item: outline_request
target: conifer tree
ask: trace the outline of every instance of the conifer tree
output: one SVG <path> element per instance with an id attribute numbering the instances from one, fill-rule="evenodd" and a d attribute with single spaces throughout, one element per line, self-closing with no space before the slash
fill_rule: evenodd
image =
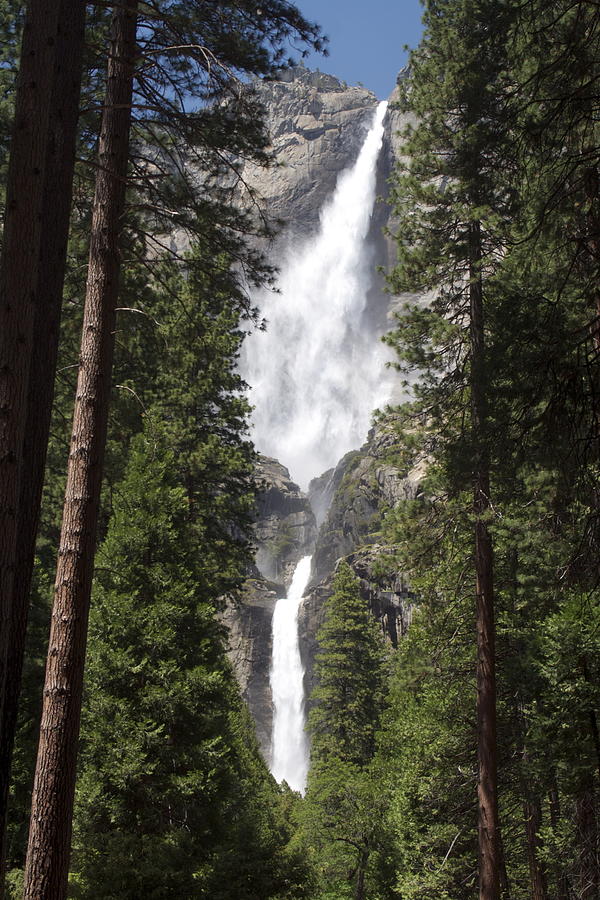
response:
<path id="1" fill-rule="evenodd" d="M 510 214 L 509 192 L 498 180 L 495 166 L 506 148 L 503 86 L 510 5 L 450 0 L 426 5 L 424 41 L 411 58 L 412 75 L 405 103 L 419 118 L 404 148 L 410 158 L 407 175 L 399 180 L 395 193 L 400 220 L 398 237 L 400 264 L 391 281 L 398 290 L 433 290 L 434 298 L 426 310 L 418 306 L 400 317 L 397 338 L 404 360 L 426 369 L 420 386 L 422 406 L 441 416 L 454 478 L 453 491 L 464 489 L 469 478 L 473 492 L 473 563 L 476 574 L 477 698 L 480 896 L 483 900 L 499 900 L 501 857 L 498 815 L 496 728 L 496 699 L 493 550 L 488 521 L 491 509 L 488 404 L 488 371 L 485 333 L 486 284 L 496 268 L 495 255 L 502 245 L 499 217 Z"/>
<path id="2" fill-rule="evenodd" d="M 251 556 L 247 536 L 253 504 L 252 480 L 254 453 L 246 435 L 248 409 L 235 363 L 243 335 L 234 301 L 204 278 L 179 276 L 163 265 L 163 291 L 157 290 L 153 313 L 156 347 L 162 349 L 162 366 L 146 396 L 148 403 L 144 432 L 133 440 L 125 477 L 117 487 L 109 531 L 100 549 L 92 610 L 82 736 L 83 744 L 75 823 L 73 887 L 87 897 L 137 897 L 146 893 L 222 898 L 303 896 L 306 873 L 297 856 L 286 848 L 288 830 L 280 812 L 278 794 L 259 757 L 224 655 L 224 632 L 214 615 L 224 596 L 238 590 Z"/>
<path id="3" fill-rule="evenodd" d="M 324 620 L 317 636 L 319 648 L 315 665 L 317 685 L 312 695 L 313 706 L 309 719 L 313 758 L 323 760 L 331 755 L 359 766 L 367 765 L 374 755 L 376 731 L 383 702 L 383 647 L 376 623 L 362 599 L 358 581 L 349 565 L 343 561 L 338 568 L 333 585 L 333 591 L 324 608 Z"/>
<path id="4" fill-rule="evenodd" d="M 311 698 L 314 705 L 309 714 L 308 728 L 311 735 L 311 763 L 303 820 L 308 845 L 316 856 L 316 867 L 320 874 L 320 897 L 353 897 L 357 900 L 365 900 L 374 867 L 373 860 L 381 846 L 382 836 L 380 832 L 383 796 L 370 769 L 375 753 L 375 738 L 384 702 L 385 661 L 382 636 L 360 593 L 358 580 L 347 562 L 341 562 L 335 575 L 333 591 L 324 608 L 324 621 L 317 635 L 319 646 L 315 667 L 317 683 Z"/>
<path id="5" fill-rule="evenodd" d="M 595 353 L 593 349 L 594 261 L 581 236 L 594 233 L 584 189 L 582 139 L 592 153 L 591 91 L 596 78 L 593 59 L 595 9 L 584 4 L 504 6 L 485 10 L 483 4 L 430 4 L 427 21 L 439 23 L 439 44 L 417 55 L 409 103 L 423 115 L 410 141 L 418 157 L 397 195 L 400 208 L 405 211 L 400 286 L 442 287 L 428 305 L 410 311 L 400 328 L 403 361 L 422 369 L 414 403 L 404 411 L 404 423 L 413 433 L 403 439 L 408 456 L 416 422 L 433 461 L 424 490 L 431 499 L 407 516 L 397 512 L 390 535 L 403 546 L 402 563 L 420 596 L 437 591 L 443 614 L 421 628 L 423 659 L 430 662 L 431 699 L 445 676 L 438 653 L 448 647 L 447 665 L 461 664 L 466 623 L 457 616 L 456 599 L 470 588 L 463 499 L 475 450 L 463 426 L 472 398 L 472 356 L 464 327 L 471 311 L 466 304 L 448 304 L 444 286 L 469 242 L 460 243 L 466 175 L 471 174 L 479 191 L 485 336 L 483 385 L 487 408 L 484 448 L 489 456 L 493 506 L 483 517 L 495 543 L 495 606 L 499 618 L 498 755 L 502 769 L 500 792 L 504 837 L 499 879 L 513 896 L 565 896 L 567 882 L 576 895 L 595 888 L 594 725 L 589 705 L 579 701 L 568 711 L 552 698 L 554 664 L 543 636 L 572 596 L 595 596 L 595 487 Z M 397 798 L 408 822 L 404 848 L 413 874 L 401 882 L 404 892 L 423 890 L 427 868 L 419 869 L 419 854 L 435 845 L 433 823 L 453 814 L 406 782 Z M 447 120 L 445 85 L 455 77 L 462 92 L 500 63 L 497 79 L 480 82 L 482 97 L 474 103 L 487 113 L 463 130 L 466 102 Z M 578 744 L 586 748 L 577 785 L 565 774 L 571 767 L 556 749 L 549 753 L 549 731 L 567 733 L 579 727 Z M 438 102 L 420 81 L 430 58 L 442 58 L 445 48 L 453 60 L 435 84 Z M 458 826 L 456 842 L 448 829 L 447 860 L 439 869 L 441 884 L 470 843 Z M 461 70 L 468 28 L 484 49 Z M 468 167 L 478 131 L 484 138 L 481 171 Z M 435 706 L 429 702 L 416 707 L 425 725 L 434 726 Z M 457 766 L 442 756 L 439 775 L 451 779 Z M 431 564 L 431 552 L 444 548 L 446 571 Z M 469 14 L 450 42 L 447 30 L 460 21 L 461 10 Z M 411 702 L 418 703 L 421 688 L 408 680 Z M 573 634 L 584 648 L 588 644 L 572 619 Z M 429 828 L 422 844 L 408 833 Z M 464 568 L 451 575 L 451 559 L 462 560 Z M 454 221 L 456 242 L 443 243 Z M 426 151 L 446 147 L 440 158 Z M 494 39 L 499 41 L 500 55 L 493 54 Z M 442 745 L 453 739 L 450 726 Z M 588 41 L 578 54 L 577 40 Z"/>
<path id="6" fill-rule="evenodd" d="M 384 828 L 390 832 L 392 848 L 393 882 L 398 895 L 407 900 L 474 897 L 477 891 L 477 806 L 473 783 L 477 762 L 475 730 L 472 711 L 475 698 L 475 650 L 472 639 L 472 607 L 473 575 L 464 583 L 462 551 L 470 539 L 466 522 L 457 527 L 458 504 L 453 504 L 448 518 L 455 528 L 427 529 L 421 501 L 396 511 L 398 532 L 405 550 L 397 561 L 410 574 L 411 586 L 418 601 L 407 635 L 400 641 L 389 685 L 389 708 L 384 715 L 378 749 L 379 770 L 386 773 L 387 806 L 384 815 Z M 426 487 L 433 486 L 429 476 Z"/>
<path id="7" fill-rule="evenodd" d="M 13 576 L 26 401 L 32 344 L 33 321 L 38 272 L 37 264 L 41 237 L 42 186 L 47 154 L 50 104 L 58 14 L 58 5 L 37 0 L 30 5 L 24 30 L 21 74 L 15 107 L 14 135 L 8 175 L 3 231 L 2 255 L 0 259 L 0 313 L 3 317 L 0 332 L 0 407 L 2 411 L 2 427 L 0 439 L 0 691 L 5 691 L 7 638 Z"/>
<path id="8" fill-rule="evenodd" d="M 55 591 L 55 596 L 29 842 L 25 896 L 38 896 L 50 887 L 61 897 L 65 891 L 86 633 L 107 428 L 115 327 L 127 179 L 137 31 L 137 3 L 133 1 L 115 9 L 99 150 L 99 166 L 96 181 L 80 363 Z M 196 68 L 191 63 L 185 90 L 204 79 L 210 89 L 203 95 L 206 100 L 214 98 L 214 88 L 229 81 L 231 69 L 269 71 L 286 40 L 297 33 L 305 36 L 318 34 L 293 7 L 274 1 L 259 29 L 234 7 L 226 18 L 201 15 L 208 12 L 204 4 L 193 6 L 184 18 L 176 5 L 171 5 L 168 17 L 152 16 L 145 50 L 161 32 L 187 37 L 180 47 L 196 48 Z M 178 67 L 165 64 L 173 47 L 159 41 L 154 51 L 157 69 L 166 74 L 171 90 L 178 83 L 168 78 Z M 252 281 L 266 272 L 259 255 L 248 249 L 244 255 Z M 208 50 L 192 40 L 195 27 L 204 27 Z M 259 147 L 264 134 L 254 131 L 242 145 Z M 231 216 L 221 227 L 224 233 L 234 223 Z M 230 153 L 241 148 L 234 143 L 227 148 Z M 244 246 L 238 239 L 233 245 L 239 250 Z M 145 82 L 143 68 L 137 81 Z"/>
<path id="9" fill-rule="evenodd" d="M 59 328 L 65 273 L 81 80 L 85 5 L 64 0 L 59 5 L 54 70 L 51 75 L 52 93 L 49 103 L 49 134 L 45 171 L 42 185 L 41 236 L 37 263 L 38 293 L 33 324 L 33 353 L 30 368 L 23 450 L 23 473 L 18 505 L 15 565 L 10 602 L 10 614 L 8 626 L 7 675 L 2 705 L 2 719 L 0 723 L 0 869 L 4 863 L 4 843 L 9 779 L 21 683 L 30 591 L 51 416 L 59 337 Z"/>
<path id="10" fill-rule="evenodd" d="M 560 565 L 564 578 L 539 626 L 542 634 L 562 611 L 582 603 L 593 620 L 596 613 L 593 599 L 597 583 L 598 533 L 597 461 L 598 457 L 598 292 L 599 260 L 598 172 L 599 168 L 597 109 L 599 14 L 594 4 L 560 2 L 551 7 L 537 3 L 520 10 L 511 55 L 518 109 L 517 125 L 520 174 L 518 184 L 525 214 L 517 225 L 515 245 L 507 261 L 512 278 L 522 282 L 524 271 L 546 300 L 540 305 L 551 328 L 561 324 L 538 367 L 546 374 L 547 412 L 526 450 L 553 474 L 558 487 L 547 540 L 555 544 L 559 535 L 562 541 Z M 576 690 L 577 703 L 568 711 L 559 704 L 546 706 L 545 696 L 553 694 L 549 645 L 541 645 L 536 656 L 544 690 L 536 711 L 543 707 L 545 721 L 554 720 L 554 729 L 569 732 L 577 720 L 583 762 L 577 779 L 571 781 L 561 763 L 554 769 L 548 843 L 558 841 L 561 828 L 573 829 L 578 838 L 564 844 L 557 856 L 564 863 L 560 882 L 569 877 L 578 894 L 596 896 L 600 887 L 600 868 L 598 862 L 598 779 L 588 750 L 595 741 L 594 718 Z M 591 672 L 589 656 L 584 652 L 574 673 L 574 682 L 584 668 Z M 585 648 L 575 617 L 567 615 L 571 627 Z M 531 717 L 535 734 L 540 721 L 534 713 Z M 555 859 L 550 871 L 557 869 Z"/>
<path id="11" fill-rule="evenodd" d="M 25 879 L 25 897 L 65 896 L 66 891 L 87 624 L 107 424 L 120 264 L 120 234 L 125 201 L 135 49 L 137 0 L 133 0 L 118 9 L 113 16 L 113 28 L 95 194 L 81 354 L 57 573 L 34 792 Z"/>

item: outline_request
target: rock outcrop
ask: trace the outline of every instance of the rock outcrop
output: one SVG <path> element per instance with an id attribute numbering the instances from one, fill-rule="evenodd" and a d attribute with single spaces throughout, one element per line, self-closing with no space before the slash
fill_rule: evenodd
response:
<path id="1" fill-rule="evenodd" d="M 320 580 L 333 570 L 337 560 L 354 552 L 357 547 L 376 542 L 382 515 L 386 509 L 393 508 L 402 500 L 413 499 L 418 489 L 418 474 L 414 473 L 404 476 L 390 461 L 396 441 L 393 430 L 383 425 L 372 430 L 366 443 L 361 449 L 346 454 L 328 477 L 326 490 L 332 497 L 327 514 L 320 528 L 314 556 L 312 584 Z M 312 482 L 309 491 L 309 496 L 318 502 L 323 496 L 317 493 L 318 483 Z"/>
<path id="2" fill-rule="evenodd" d="M 316 523 L 308 498 L 290 478 L 288 470 L 275 460 L 260 456 L 255 477 L 260 489 L 257 500 L 257 511 L 254 532 L 256 551 L 256 564 L 246 581 L 241 600 L 228 605 L 221 617 L 229 632 L 228 653 L 242 691 L 256 724 L 257 735 L 265 758 L 269 757 L 271 738 L 272 716 L 272 703 L 269 675 L 272 645 L 271 628 L 274 608 L 278 597 L 285 596 L 297 562 L 304 556 L 313 552 L 317 534 Z"/>
<path id="3" fill-rule="evenodd" d="M 254 86 L 265 106 L 274 164 L 266 170 L 248 162 L 242 171 L 242 183 L 248 187 L 247 200 L 253 203 L 256 196 L 268 220 L 279 223 L 282 230 L 271 251 L 276 260 L 289 244 L 313 235 L 319 224 L 321 210 L 334 191 L 339 175 L 354 163 L 373 119 L 379 98 L 363 87 L 351 86 L 333 76 L 297 66 L 281 73 L 277 80 L 256 82 Z M 379 199 L 374 207 L 368 240 L 373 252 L 373 267 L 388 271 L 394 265 L 396 250 L 394 241 L 387 232 L 395 230 L 388 203 L 389 179 L 401 152 L 402 134 L 408 121 L 407 115 L 393 105 L 400 98 L 397 87 L 391 97 L 385 121 L 384 138 L 376 173 L 376 193 Z M 389 327 L 389 315 L 405 298 L 391 298 L 384 289 L 384 278 L 381 274 L 373 283 L 367 299 L 369 327 L 379 334 Z"/>
<path id="4" fill-rule="evenodd" d="M 380 425 L 372 430 L 366 443 L 361 449 L 347 454 L 327 477 L 311 483 L 311 494 L 319 499 L 324 489 L 333 493 L 330 507 L 320 528 L 313 560 L 313 572 L 307 596 L 302 606 L 299 621 L 301 649 L 306 672 L 306 691 L 308 696 L 313 686 L 313 667 L 317 647 L 316 636 L 323 617 L 323 604 L 331 594 L 336 567 L 342 557 L 348 562 L 359 579 L 365 603 L 381 624 L 383 633 L 394 646 L 409 624 L 412 610 L 411 591 L 406 578 L 397 571 L 393 548 L 383 544 L 380 530 L 382 518 L 386 511 L 418 496 L 425 467 L 424 457 L 410 472 L 401 472 L 391 461 L 396 440 L 392 423 Z"/>
<path id="5" fill-rule="evenodd" d="M 247 703 L 255 723 L 257 736 L 265 759 L 269 759 L 272 719 L 272 704 L 269 675 L 272 645 L 271 626 L 274 607 L 279 594 L 274 585 L 269 584 L 256 569 L 245 583 L 241 601 L 228 604 L 221 618 L 228 630 L 228 655 L 234 670 L 244 698 Z"/>
<path id="6" fill-rule="evenodd" d="M 268 218 L 279 220 L 295 236 L 311 234 L 318 225 L 320 210 L 335 187 L 338 175 L 355 161 L 372 119 L 378 98 L 365 88 L 349 86 L 334 77 L 298 66 L 282 72 L 278 80 L 256 82 L 255 87 L 266 107 L 268 115 L 267 121 L 275 163 L 266 171 L 248 163 L 243 172 L 244 182 L 262 198 Z"/>
<path id="7" fill-rule="evenodd" d="M 308 498 L 290 478 L 289 471 L 275 459 L 260 457 L 257 469 L 257 479 L 260 489 L 254 536 L 256 547 L 256 565 L 262 577 L 287 589 L 290 584 L 294 569 L 298 561 L 313 550 L 317 535 L 316 521 Z"/>

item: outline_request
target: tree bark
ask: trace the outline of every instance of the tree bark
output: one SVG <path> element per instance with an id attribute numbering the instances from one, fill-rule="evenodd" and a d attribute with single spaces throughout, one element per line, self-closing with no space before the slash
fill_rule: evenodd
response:
<path id="1" fill-rule="evenodd" d="M 592 303 L 593 312 L 595 317 L 592 323 L 592 334 L 595 351 L 600 350 L 600 180 L 597 166 L 588 166 L 583 172 L 584 191 L 588 207 L 585 219 L 586 231 L 584 238 L 587 253 L 594 276 L 594 287 Z M 592 148 L 587 148 L 589 154 Z"/>
<path id="2" fill-rule="evenodd" d="M 32 346 L 34 314 L 38 299 L 38 260 L 42 229 L 43 188 L 49 132 L 49 115 L 56 50 L 58 4 L 53 0 L 30 0 L 24 27 L 14 123 L 9 164 L 0 274 L 0 705 L 3 701 L 7 664 L 8 632 L 15 564 L 19 495 L 22 473 L 22 458 Z"/>
<path id="3" fill-rule="evenodd" d="M 569 890 L 567 873 L 559 860 L 555 860 L 552 866 L 554 876 L 556 884 L 556 900 L 569 900 Z M 549 793 L 550 820 L 553 831 L 557 832 L 560 822 L 560 804 L 558 790 L 555 778 L 553 786 Z"/>
<path id="4" fill-rule="evenodd" d="M 369 855 L 369 850 L 361 850 L 357 868 L 356 884 L 355 887 L 355 895 L 354 893 L 355 900 L 365 900 L 365 878 Z"/>
<path id="5" fill-rule="evenodd" d="M 85 11 L 85 0 L 62 0 L 59 7 L 54 78 L 49 108 L 49 131 L 41 217 L 41 237 L 37 271 L 39 289 L 33 324 L 33 345 L 35 349 L 30 366 L 26 421 L 23 445 L 23 466 L 17 522 L 17 544 L 10 617 L 8 628 L 7 672 L 0 730 L 0 839 L 2 846 L 0 870 L 0 898 L 3 892 L 2 868 L 5 860 L 4 844 L 10 771 L 17 717 L 27 624 L 29 595 L 43 483 L 53 397 L 70 215 L 81 80 Z"/>
<path id="6" fill-rule="evenodd" d="M 25 876 L 24 900 L 61 900 L 66 896 L 87 628 L 107 426 L 120 265 L 120 240 L 125 200 L 136 38 L 137 0 L 125 0 L 113 13 L 112 31 L 91 232 L 90 253 L 79 370 L 50 635 L 39 746 L 34 789 Z"/>
<path id="7" fill-rule="evenodd" d="M 528 863 L 530 874 L 531 894 L 532 900 L 547 900 L 547 885 L 545 872 L 539 860 L 539 853 L 540 845 L 539 830 L 541 822 L 541 810 L 539 801 L 535 799 L 527 799 L 524 803 L 524 816 L 527 846 Z"/>
<path id="8" fill-rule="evenodd" d="M 493 560 L 492 542 L 484 517 L 490 506 L 490 480 L 486 433 L 486 387 L 483 294 L 481 270 L 481 237 L 480 224 L 476 222 L 469 226 L 470 278 L 470 326 L 472 431 L 475 461 L 474 472 L 474 493 L 475 533 L 474 537 L 476 584 L 477 674 L 478 806 L 479 876 L 479 900 L 499 900 L 501 857 L 498 815 L 497 786 L 495 638 Z"/>
<path id="9" fill-rule="evenodd" d="M 595 795 L 593 781 L 590 777 L 587 784 L 583 785 L 576 799 L 576 820 L 579 849 L 579 888 L 578 895 L 581 900 L 597 900 L 599 887 L 598 854 L 598 838 L 595 805 Z"/>

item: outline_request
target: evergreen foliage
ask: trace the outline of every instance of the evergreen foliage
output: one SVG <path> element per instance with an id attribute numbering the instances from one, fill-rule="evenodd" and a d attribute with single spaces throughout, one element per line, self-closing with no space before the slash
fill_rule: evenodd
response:
<path id="1" fill-rule="evenodd" d="M 588 1 L 425 0 L 425 39 L 413 55 L 401 105 L 415 116 L 405 138 L 406 163 L 393 175 L 399 260 L 390 287 L 423 295 L 403 309 L 388 340 L 415 387 L 409 402 L 394 414 L 398 430 L 396 461 L 405 472 L 426 453 L 429 466 L 418 497 L 387 512 L 382 529 L 417 600 L 412 623 L 396 652 L 386 651 L 351 568 L 342 562 L 323 616 L 309 726 L 313 743 L 307 797 L 276 787 L 262 762 L 226 656 L 219 610 L 240 588 L 250 557 L 254 452 L 246 432 L 248 409 L 236 365 L 249 308 L 246 285 L 270 279 L 272 272 L 245 237 L 263 229 L 233 202 L 240 159 L 267 163 L 262 112 L 252 91 L 238 76 L 274 74 L 290 37 L 321 47 L 320 32 L 285 2 L 204 3 L 143 4 L 116 364 L 89 647 L 70 892 L 81 899 L 210 897 L 216 900 L 470 900 L 497 896 L 478 889 L 475 593 L 478 589 L 473 534 L 481 521 L 493 541 L 497 638 L 498 788 L 502 851 L 498 874 L 502 897 L 514 900 L 599 900 L 600 608 L 598 601 L 598 335 L 600 242 L 598 107 L 600 12 Z M 54 415 L 32 597 L 28 651 L 12 785 L 7 895 L 19 897 L 41 684 L 77 354 L 91 203 L 87 168 L 97 138 L 107 10 L 90 10 L 83 113 Z M 3 0 L 0 63 L 0 190 L 3 194 L 22 5 Z M 166 251 L 166 234 L 191 234 L 193 250 L 186 259 Z M 473 509 L 473 485 L 489 474 L 484 503 Z M 474 287 L 484 316 L 474 322 Z"/>
<path id="2" fill-rule="evenodd" d="M 0 200 L 4 205 L 7 156 L 13 116 L 15 83 L 18 66 L 18 60 L 23 13 L 22 4 L 16 0 L 2 0 L 0 7 L 0 22 L 2 22 L 2 43 L 0 47 Z"/>
<path id="3" fill-rule="evenodd" d="M 244 76 L 273 74 L 286 60 L 287 45 L 293 40 L 323 48 L 319 28 L 306 21 L 293 4 L 275 3 L 220 6 L 217 12 L 208 4 L 169 4 L 169 13 L 145 3 L 139 37 L 140 62 L 134 108 L 136 146 L 131 156 L 128 224 L 131 230 L 122 252 L 127 286 L 121 295 L 123 314 L 117 339 L 120 344 L 118 395 L 111 424 L 109 479 L 101 514 L 100 532 L 109 531 L 129 469 L 128 448 L 139 459 L 135 436 L 140 432 L 145 410 L 147 441 L 153 442 L 151 419 L 177 465 L 172 486 L 184 493 L 187 518 L 178 517 L 164 496 L 155 496 L 156 512 L 190 532 L 205 554 L 204 565 L 195 567 L 195 588 L 212 614 L 224 597 L 236 591 L 248 559 L 247 532 L 253 499 L 250 477 L 254 452 L 245 435 L 247 407 L 234 365 L 241 338 L 239 313 L 250 315 L 246 286 L 267 280 L 272 273 L 261 254 L 246 242 L 246 233 L 263 229 L 248 212 L 235 207 L 234 194 L 238 179 L 235 161 L 242 158 L 267 163 L 262 111 Z M 36 583 L 29 669 L 14 774 L 10 839 L 11 891 L 18 885 L 39 706 L 39 681 L 45 638 L 37 619 L 46 620 L 57 536 L 57 518 L 69 435 L 66 428 L 71 405 L 72 373 L 77 361 L 76 334 L 85 279 L 82 262 L 86 257 L 91 195 L 84 161 L 75 198 L 67 295 L 74 300 L 64 320 L 62 360 L 54 426 L 51 444 Z M 285 845 L 286 827 L 272 783 L 248 747 L 247 725 L 241 727 L 239 704 L 227 673 L 228 690 L 219 698 L 233 710 L 230 732 L 240 731 L 237 786 L 250 805 L 256 792 L 268 808 L 248 814 L 247 836 L 237 832 L 221 842 L 235 856 L 251 833 L 262 834 L 263 852 L 255 841 L 254 857 Z M 83 160 L 95 153 L 99 122 L 99 102 L 106 65 L 104 51 L 109 15 L 104 9 L 89 13 L 84 112 L 80 127 L 79 154 Z M 7 132 L 11 114 L 10 88 L 15 72 L 21 6 L 5 5 L 0 127 Z M 163 263 L 164 235 L 176 229 L 201 237 L 203 250 L 186 260 L 174 255 Z M 247 896 L 271 896 L 278 866 L 274 874 L 257 876 Z M 215 640 L 219 655 L 207 659 L 207 677 L 224 669 L 222 644 Z M 282 857 L 281 878 L 292 886 L 292 867 Z M 191 378 L 189 393 L 176 397 L 186 376 Z M 153 324 L 137 329 L 135 316 Z M 210 634 L 207 611 L 202 626 Z M 189 350 L 195 340 L 202 350 Z"/>
<path id="4" fill-rule="evenodd" d="M 579 40 L 596 41 L 598 13 L 587 4 L 492 4 L 453 0 L 426 4 L 426 37 L 415 55 L 403 103 L 419 117 L 407 137 L 410 169 L 396 180 L 400 265 L 391 282 L 396 289 L 426 289 L 434 292 L 401 314 L 391 341 L 399 352 L 399 366 L 418 375 L 414 398 L 401 412 L 401 460 L 406 466 L 424 446 L 431 460 L 421 502 L 399 507 L 387 516 L 387 537 L 399 547 L 398 564 L 409 574 L 421 609 L 398 655 L 392 702 L 381 744 L 398 763 L 390 818 L 396 831 L 397 887 L 402 897 L 475 896 L 474 801 L 473 635 L 468 600 L 474 589 L 474 558 L 468 537 L 472 515 L 468 488 L 478 444 L 465 426 L 475 385 L 485 392 L 485 427 L 480 436 L 489 462 L 491 503 L 485 518 L 495 546 L 495 604 L 497 635 L 499 812 L 503 839 L 499 875 L 502 894 L 513 898 L 596 897 L 599 877 L 596 850 L 598 772 L 592 754 L 597 729 L 589 654 L 571 658 L 564 689 L 574 702 L 567 708 L 554 692 L 562 669 L 551 636 L 563 622 L 562 645 L 573 639 L 585 648 L 582 617 L 591 624 L 597 617 L 596 480 L 596 397 L 594 202 L 584 189 L 596 167 L 592 92 L 596 77 L 589 44 L 576 51 Z M 485 354 L 474 382 L 469 340 L 467 292 L 475 271 L 464 263 L 468 249 L 466 222 L 480 222 Z M 563 734 L 582 763 L 567 762 L 553 741 Z"/>
<path id="5" fill-rule="evenodd" d="M 275 787 L 265 769 L 224 654 L 224 631 L 215 618 L 216 597 L 208 589 L 217 573 L 210 572 L 219 553 L 214 541 L 199 542 L 186 491 L 180 480 L 175 455 L 156 428 L 134 439 L 129 464 L 98 561 L 98 572 L 90 630 L 82 753 L 77 805 L 73 895 L 92 898 L 184 897 L 302 897 L 291 876 L 303 869 L 286 854 L 287 832 Z"/>
<path id="6" fill-rule="evenodd" d="M 347 563 L 343 562 L 337 568 L 331 596 L 325 603 L 323 623 L 318 633 L 319 649 L 315 665 L 318 684 L 312 694 L 308 728 L 311 735 L 311 763 L 303 820 L 303 827 L 308 845 L 314 855 L 320 898 L 366 897 L 367 884 L 373 881 L 374 860 L 381 844 L 380 826 L 384 800 L 371 767 L 375 751 L 375 738 L 384 704 L 385 658 L 382 639 L 375 621 L 361 597 L 359 582 Z"/>
<path id="7" fill-rule="evenodd" d="M 375 736 L 383 703 L 383 669 L 384 661 L 382 639 L 375 623 L 361 596 L 358 580 L 347 563 L 342 563 L 337 570 L 331 597 L 327 600 L 324 609 L 324 620 L 317 636 L 319 647 L 315 667 L 318 684 L 312 696 L 313 705 L 309 718 L 313 758 L 324 761 L 331 755 L 362 768 L 374 757 Z"/>

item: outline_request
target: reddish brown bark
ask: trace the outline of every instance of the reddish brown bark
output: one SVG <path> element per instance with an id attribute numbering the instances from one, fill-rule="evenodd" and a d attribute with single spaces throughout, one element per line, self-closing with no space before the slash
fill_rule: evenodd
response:
<path id="1" fill-rule="evenodd" d="M 530 876 L 531 894 L 532 900 L 547 900 L 547 885 L 545 872 L 539 860 L 539 852 L 541 845 L 539 834 L 541 822 L 541 810 L 539 801 L 532 799 L 527 799 L 524 803 L 524 816 L 527 846 L 527 853 Z"/>
<path id="2" fill-rule="evenodd" d="M 81 78 L 85 9 L 84 0 L 62 0 L 59 6 L 55 67 L 49 117 L 49 135 L 41 217 L 41 236 L 38 265 L 39 289 L 33 324 L 33 354 L 30 368 L 27 413 L 23 447 L 23 475 L 21 483 L 17 529 L 17 548 L 8 633 L 7 674 L 0 727 L 0 835 L 3 861 L 9 779 L 21 682 L 30 588 L 52 406 L 70 214 Z M 0 897 L 3 883 L 0 870 Z"/>
<path id="3" fill-rule="evenodd" d="M 579 884 L 578 897 L 582 900 L 597 900 L 600 883 L 598 852 L 598 838 L 593 781 L 591 777 L 586 785 L 582 785 L 576 800 L 576 820 L 579 851 Z"/>
<path id="4" fill-rule="evenodd" d="M 114 11 L 92 222 L 89 265 L 79 370 L 55 589 L 36 774 L 35 778 L 25 878 L 24 900 L 62 900 L 66 895 L 87 627 L 106 436 L 120 265 L 119 249 L 125 200 L 135 49 L 137 0 L 127 0 Z"/>
<path id="5" fill-rule="evenodd" d="M 484 516 L 490 507 L 489 457 L 486 447 L 485 353 L 483 295 L 481 272 L 481 236 L 479 223 L 473 223 L 469 230 L 470 272 L 470 324 L 472 432 L 475 457 L 474 484 L 476 601 L 477 659 L 478 804 L 479 886 L 480 900 L 500 900 L 501 851 L 498 816 L 497 784 L 496 689 L 493 554 L 492 542 Z"/>
<path id="6" fill-rule="evenodd" d="M 39 250 L 42 231 L 43 184 L 47 153 L 50 103 L 58 18 L 58 4 L 53 0 L 30 0 L 24 30 L 8 176 L 2 254 L 0 265 L 0 693 L 1 705 L 6 677 L 8 632 L 15 562 L 19 495 L 22 473 L 22 451 L 25 426 L 35 307 L 37 303 Z"/>
<path id="7" fill-rule="evenodd" d="M 567 874 L 560 860 L 555 859 L 552 865 L 552 869 L 556 887 L 556 900 L 569 900 L 569 890 Z M 554 831 L 558 831 L 560 820 L 560 806 L 558 790 L 555 782 L 549 793 L 549 802 L 551 826 Z"/>

